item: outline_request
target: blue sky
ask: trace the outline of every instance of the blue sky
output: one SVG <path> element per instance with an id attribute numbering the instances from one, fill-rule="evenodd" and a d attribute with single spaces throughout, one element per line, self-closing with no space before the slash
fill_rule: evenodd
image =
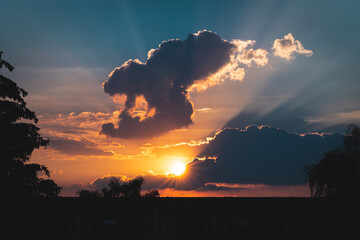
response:
<path id="1" fill-rule="evenodd" d="M 360 4 L 356 1 L 211 1 L 53 1 L 18 1 L 2 1 L 1 43 L 9 58 L 19 65 L 65 66 L 114 67 L 130 58 L 138 58 L 145 61 L 147 51 L 158 46 L 164 40 L 175 38 L 185 38 L 187 34 L 206 29 L 216 32 L 225 39 L 255 39 L 260 47 L 270 46 L 273 40 L 290 32 L 294 33 L 304 44 L 309 46 L 324 57 L 336 56 L 344 60 L 357 55 L 360 51 L 355 46 L 359 39 L 360 34 L 357 28 L 359 21 L 357 10 Z"/>

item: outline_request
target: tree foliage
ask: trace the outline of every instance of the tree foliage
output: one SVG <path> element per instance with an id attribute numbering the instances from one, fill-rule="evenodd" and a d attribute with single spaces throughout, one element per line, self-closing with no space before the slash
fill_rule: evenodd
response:
<path id="1" fill-rule="evenodd" d="M 360 197 L 360 128 L 355 125 L 349 125 L 347 134 L 344 138 L 344 144 L 343 146 L 332 151 L 327 152 L 324 157 L 320 162 L 305 169 L 307 176 L 306 180 L 309 184 L 311 192 L 311 196 L 316 197 Z"/>
<path id="2" fill-rule="evenodd" d="M 29 94 L 10 79 L 0 74 L 0 166 L 0 198 L 25 197 L 54 197 L 59 195 L 61 188 L 52 180 L 37 177 L 41 173 L 50 178 L 50 173 L 46 167 L 42 165 L 31 163 L 27 163 L 34 149 L 47 146 L 50 141 L 40 136 L 39 129 L 35 124 L 39 121 L 34 112 L 27 108 L 24 98 Z M 0 68 L 4 67 L 11 71 L 15 68 L 6 61 L 2 59 L 2 52 L 0 52 Z"/>
<path id="3" fill-rule="evenodd" d="M 149 190 L 147 193 L 146 192 L 143 196 L 143 197 L 150 198 L 155 198 L 160 197 L 160 192 L 159 194 L 158 190 L 154 189 Z"/>
<path id="4" fill-rule="evenodd" d="M 77 193 L 78 196 L 84 198 L 102 198 L 100 197 L 107 198 L 129 198 L 152 197 L 159 197 L 160 195 L 157 190 L 151 190 L 147 193 L 145 193 L 142 197 L 141 192 L 142 185 L 144 184 L 144 178 L 141 176 L 137 176 L 139 177 L 134 178 L 129 181 L 125 182 L 121 182 L 118 178 L 111 178 L 108 184 L 108 188 L 102 188 L 101 191 L 97 190 L 91 191 L 93 190 L 79 190 Z"/>

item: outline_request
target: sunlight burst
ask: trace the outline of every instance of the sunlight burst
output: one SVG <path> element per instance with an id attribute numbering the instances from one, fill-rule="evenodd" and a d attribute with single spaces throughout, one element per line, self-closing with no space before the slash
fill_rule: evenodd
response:
<path id="1" fill-rule="evenodd" d="M 179 176 L 183 174 L 185 172 L 186 168 L 184 163 L 176 162 L 178 163 L 175 163 L 173 164 L 171 172 L 176 175 Z"/>

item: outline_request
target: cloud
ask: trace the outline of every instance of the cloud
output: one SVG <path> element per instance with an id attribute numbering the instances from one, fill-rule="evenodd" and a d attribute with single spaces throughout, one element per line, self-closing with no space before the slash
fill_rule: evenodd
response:
<path id="1" fill-rule="evenodd" d="M 192 190 L 177 190 L 172 188 L 160 189 L 159 190 L 161 196 L 164 197 L 220 197 L 228 196 L 235 197 L 306 197 L 310 196 L 309 186 L 305 185 L 283 185 L 279 186 L 269 185 L 254 185 L 253 187 L 241 188 L 233 188 L 225 189 L 222 187 L 215 187 L 211 189 L 214 185 L 207 189 L 201 190 L 202 189 Z"/>
<path id="2" fill-rule="evenodd" d="M 39 126 L 43 136 L 50 139 L 49 149 L 42 154 L 48 154 L 53 158 L 59 159 L 63 158 L 68 159 L 75 159 L 79 156 L 92 156 L 103 157 L 116 155 L 115 152 L 116 152 L 124 147 L 123 145 L 114 142 L 98 134 L 99 129 L 104 122 L 114 121 L 118 115 L 117 111 L 111 114 L 99 112 L 95 113 L 91 112 L 85 112 L 75 113 L 73 112 L 68 114 L 47 114 L 39 115 Z"/>
<path id="3" fill-rule="evenodd" d="M 206 182 L 249 183 L 279 185 L 304 184 L 305 176 L 303 170 L 304 167 L 318 162 L 322 158 L 324 153 L 341 145 L 343 139 L 342 135 L 336 134 L 308 134 L 300 135 L 287 133 L 286 131 L 265 126 L 262 127 L 252 126 L 244 130 L 232 129 L 225 129 L 218 133 L 214 138 L 198 156 L 206 159 L 204 160 L 195 160 L 190 165 L 196 166 L 196 171 L 198 175 L 207 176 Z M 215 160 L 209 158 L 209 157 L 217 158 Z"/>
<path id="4" fill-rule="evenodd" d="M 203 189 L 189 190 L 178 190 L 174 188 L 157 188 L 160 193 L 160 196 L 165 197 L 222 197 L 226 196 L 239 197 L 290 197 L 306 197 L 310 196 L 309 188 L 306 184 L 300 185 L 283 185 L 279 186 L 269 185 L 253 185 L 245 186 L 242 188 L 233 187 L 235 188 L 218 187 L 218 183 L 215 184 L 209 183 Z M 85 189 L 95 190 L 95 188 L 89 185 L 79 184 L 67 185 L 63 185 L 63 189 L 61 193 L 62 196 L 67 196 L 71 197 L 75 195 L 76 191 L 81 189 Z M 144 193 L 149 190 L 148 188 L 143 188 Z M 102 186 L 107 187 L 108 182 Z M 102 188 L 99 186 L 98 191 Z"/>
<path id="5" fill-rule="evenodd" d="M 342 144 L 343 136 L 339 134 L 323 134 L 313 133 L 297 135 L 289 133 L 285 131 L 267 126 L 250 126 L 243 130 L 228 128 L 219 131 L 215 136 L 204 141 L 200 141 L 202 150 L 198 157 L 187 163 L 185 173 L 180 176 L 165 174 L 156 174 L 152 172 L 141 175 L 145 178 L 145 183 L 142 189 L 164 189 L 208 191 L 242 191 L 248 193 L 260 191 L 259 189 L 265 189 L 270 192 L 271 186 L 287 186 L 304 185 L 305 178 L 304 167 L 316 163 L 321 160 L 325 152 L 335 149 Z M 110 176 L 106 176 L 98 179 L 92 183 L 92 187 L 98 188 L 109 181 Z M 128 179 L 126 176 L 115 176 L 124 181 Z M 199 147 L 196 143 L 191 147 Z"/>
<path id="6" fill-rule="evenodd" d="M 249 67 L 252 63 L 253 62 L 258 65 L 260 66 L 264 66 L 268 63 L 268 59 L 267 56 L 268 52 L 264 49 L 257 49 L 251 48 L 255 45 L 256 41 L 252 40 L 244 41 L 237 39 L 230 41 L 238 47 L 238 53 L 240 54 L 237 54 L 236 58 L 240 63 L 244 64 Z"/>
<path id="7" fill-rule="evenodd" d="M 293 33 L 288 33 L 290 34 L 285 35 L 283 39 L 277 39 L 275 40 L 272 48 L 274 52 L 273 51 L 274 55 L 288 60 L 294 58 L 294 53 L 306 55 L 304 56 L 309 57 L 313 55 L 313 51 L 305 49 L 300 41 L 295 39 L 292 34 Z"/>
<path id="8" fill-rule="evenodd" d="M 72 67 L 60 67 L 60 63 L 57 67 L 51 67 L 21 66 L 21 71 L 16 71 L 14 78 L 18 81 L 18 84 L 26 89 L 31 89 L 29 96 L 26 98 L 26 102 L 32 106 L 36 106 L 36 113 L 43 113 L 54 114 L 64 112 L 68 113 L 72 111 L 79 112 L 86 110 L 92 112 L 105 111 L 103 110 L 109 111 L 114 105 L 105 97 L 101 88 L 99 88 L 99 79 L 106 75 L 105 68 L 90 68 L 73 66 L 79 64 L 70 64 Z"/>
<path id="9" fill-rule="evenodd" d="M 96 156 L 110 156 L 114 155 L 110 152 L 104 151 L 105 150 L 99 148 L 97 144 L 86 139 L 81 139 L 77 140 L 73 139 L 51 139 L 49 146 L 51 148 L 61 153 L 69 155 Z"/>
<path id="10" fill-rule="evenodd" d="M 185 40 L 174 39 L 165 41 L 157 48 L 149 51 L 147 61 L 143 63 L 136 59 L 126 61 L 122 66 L 115 68 L 103 85 L 104 91 L 115 99 L 123 95 L 124 105 L 117 124 L 107 123 L 102 125 L 101 133 L 109 136 L 123 138 L 144 138 L 158 136 L 171 130 L 186 127 L 192 123 L 192 117 L 194 113 L 194 108 L 189 95 L 190 91 L 202 90 L 215 85 L 221 84 L 225 79 L 242 80 L 245 74 L 245 69 L 242 65 L 250 66 L 252 62 L 263 67 L 267 62 L 266 51 L 262 49 L 253 50 L 252 46 L 256 43 L 251 40 L 246 41 L 234 40 L 230 42 L 221 38 L 215 33 L 204 30 L 194 34 L 189 34 Z"/>
<path id="11" fill-rule="evenodd" d="M 232 188 L 242 188 L 261 184 L 270 185 L 293 185 L 304 184 L 305 178 L 304 167 L 316 163 L 321 160 L 325 152 L 335 149 L 342 144 L 343 136 L 339 134 L 323 134 L 313 133 L 297 135 L 289 133 L 283 130 L 266 126 L 259 127 L 255 126 L 250 126 L 243 130 L 228 128 L 219 131 L 213 138 L 209 138 L 202 143 L 202 150 L 197 157 L 187 164 L 185 175 L 178 180 L 173 180 L 176 184 L 169 185 L 163 183 L 162 187 L 171 187 L 182 190 L 191 189 L 217 189 L 222 190 Z M 152 176 L 153 179 L 158 176 Z"/>
<path id="12" fill-rule="evenodd" d="M 320 125 L 328 127 L 330 126 L 343 125 L 346 123 L 360 124 L 360 110 L 355 110 L 355 111 L 331 113 L 326 115 L 320 116 L 314 116 L 308 117 L 304 120 L 310 124 L 313 124 Z"/>
<path id="13" fill-rule="evenodd" d="M 319 103 L 324 100 L 323 95 L 319 97 L 311 97 L 308 99 L 303 96 L 306 91 L 302 91 L 301 93 L 269 110 L 264 107 L 270 106 L 267 103 L 253 102 L 252 105 L 247 107 L 227 122 L 223 127 L 237 128 L 242 129 L 249 125 L 249 123 L 257 125 L 270 125 L 273 127 L 280 128 L 289 132 L 301 133 L 316 132 L 331 132 L 344 134 L 346 131 L 347 125 L 351 123 L 356 124 L 360 124 L 360 111 L 357 109 L 349 111 L 337 111 L 329 106 L 328 99 L 325 103 L 328 105 L 319 107 Z M 276 105 L 275 102 L 272 106 Z"/>
<path id="14" fill-rule="evenodd" d="M 258 188 L 261 188 L 265 185 L 261 184 L 243 184 L 231 183 L 233 184 L 225 183 L 207 183 L 203 186 L 202 190 L 207 191 L 218 191 L 235 190 L 240 191 Z"/>
<path id="15" fill-rule="evenodd" d="M 120 67 L 116 68 L 110 75 L 108 80 L 103 85 L 104 91 L 112 96 L 124 94 L 128 97 L 125 102 L 125 108 L 119 116 L 118 128 L 115 127 L 113 123 L 103 124 L 101 132 L 114 137 L 129 138 L 139 138 L 156 136 L 173 129 L 185 127 L 192 123 L 191 117 L 194 113 L 192 104 L 189 99 L 188 89 L 196 80 L 200 80 L 210 75 L 215 73 L 230 61 L 230 56 L 234 50 L 235 46 L 224 40 L 214 33 L 207 31 L 203 31 L 196 34 L 190 34 L 186 40 L 169 40 L 164 42 L 156 49 L 149 52 L 149 57 L 146 63 L 143 63 L 138 60 L 129 60 Z M 147 108 L 145 112 L 153 111 L 152 116 L 143 120 L 138 116 L 131 115 L 131 110 L 135 110 L 137 97 L 143 98 L 146 102 Z"/>
<path id="16" fill-rule="evenodd" d="M 116 111 L 111 114 L 110 113 L 96 112 L 82 112 L 78 113 L 72 112 L 68 114 L 47 114 L 39 115 L 39 123 L 42 130 L 51 131 L 50 136 L 57 133 L 76 133 L 90 131 L 97 132 L 104 122 L 108 122 L 110 121 L 115 122 L 120 112 Z"/>
<path id="17" fill-rule="evenodd" d="M 213 111 L 213 109 L 209 108 L 206 107 L 206 108 L 197 109 L 198 112 L 208 112 Z"/>
<path id="18" fill-rule="evenodd" d="M 305 133 L 311 131 L 315 130 L 311 125 L 307 124 L 303 116 L 310 115 L 307 109 L 303 108 L 299 108 L 293 107 L 289 104 L 285 103 L 277 107 L 271 111 L 264 114 L 263 115 L 259 109 L 246 109 L 242 111 L 236 116 L 229 120 L 224 126 L 225 127 L 242 129 L 247 127 L 250 123 L 256 125 L 270 125 L 274 127 L 283 129 L 289 132 Z"/>

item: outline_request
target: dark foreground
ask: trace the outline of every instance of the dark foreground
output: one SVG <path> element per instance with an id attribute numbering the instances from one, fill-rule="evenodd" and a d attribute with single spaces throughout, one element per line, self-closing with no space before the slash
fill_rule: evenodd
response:
<path id="1" fill-rule="evenodd" d="M 346 200 L 303 198 L 170 198 L 144 199 L 92 199 L 70 198 L 60 198 L 56 199 L 44 199 L 17 201 L 1 200 L 2 239 L 331 239 L 338 238 L 342 239 L 352 236 L 358 236 L 360 205 L 358 200 Z"/>

